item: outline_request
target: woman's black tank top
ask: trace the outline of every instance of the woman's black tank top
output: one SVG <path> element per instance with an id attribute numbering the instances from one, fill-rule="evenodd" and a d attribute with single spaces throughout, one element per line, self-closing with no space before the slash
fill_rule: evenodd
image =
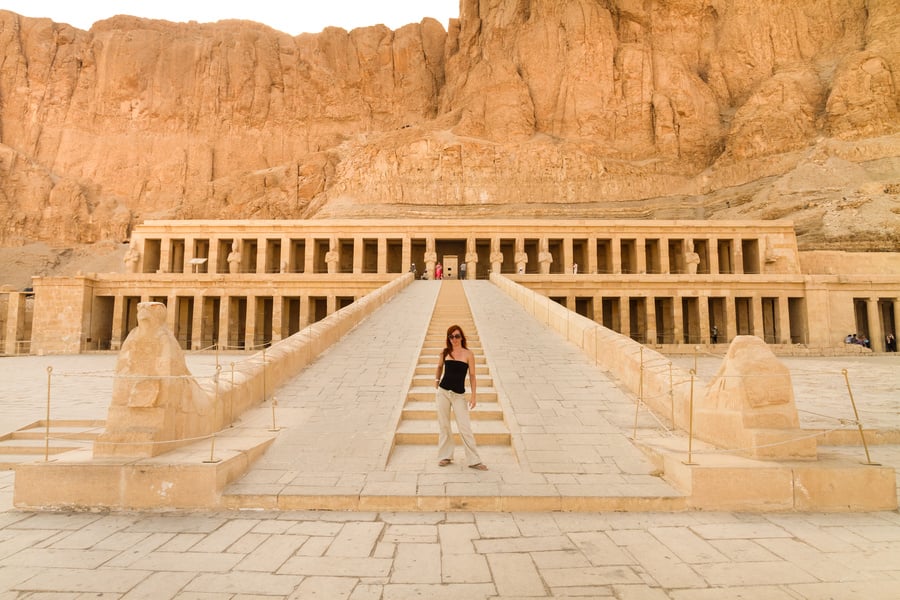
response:
<path id="1" fill-rule="evenodd" d="M 446 359 L 444 363 L 444 371 L 442 379 L 439 385 L 443 389 L 452 391 L 461 394 L 465 394 L 465 379 L 468 368 L 467 362 L 450 359 Z"/>

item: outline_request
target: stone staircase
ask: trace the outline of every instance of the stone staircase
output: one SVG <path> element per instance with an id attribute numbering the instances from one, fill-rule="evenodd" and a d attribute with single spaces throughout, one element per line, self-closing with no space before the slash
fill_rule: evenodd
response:
<path id="1" fill-rule="evenodd" d="M 444 280 L 441 286 L 402 412 L 400 421 L 394 437 L 394 445 L 437 445 L 438 427 L 434 398 L 435 394 L 434 380 L 440 354 L 445 345 L 446 331 L 452 325 L 459 325 L 465 333 L 468 347 L 475 354 L 477 386 L 477 407 L 469 413 L 477 446 L 511 446 L 511 436 L 503 415 L 469 306 L 462 282 L 457 280 Z M 455 422 L 452 418 L 455 445 L 461 445 Z M 471 388 L 467 380 L 467 398 Z"/>
<path id="2" fill-rule="evenodd" d="M 105 420 L 66 420 L 50 420 L 49 435 L 46 421 L 39 420 L 13 432 L 0 435 L 0 470 L 12 470 L 19 464 L 43 461 L 46 454 L 51 457 L 69 451 L 88 447 L 104 429 Z"/>

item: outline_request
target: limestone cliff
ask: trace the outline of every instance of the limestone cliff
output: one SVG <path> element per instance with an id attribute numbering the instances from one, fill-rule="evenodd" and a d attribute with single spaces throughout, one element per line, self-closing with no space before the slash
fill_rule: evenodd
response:
<path id="1" fill-rule="evenodd" d="M 894 0 L 798 0 L 786 3 L 745 0 L 463 0 L 449 31 L 431 18 L 393 31 L 382 26 L 290 36 L 255 23 L 180 24 L 119 16 L 96 24 L 89 32 L 0 10 L 0 244 L 10 246 L 36 241 L 79 243 L 125 239 L 132 225 L 146 218 L 322 218 L 342 216 L 523 215 L 659 218 L 794 218 L 805 248 L 900 249 L 900 16 Z"/>

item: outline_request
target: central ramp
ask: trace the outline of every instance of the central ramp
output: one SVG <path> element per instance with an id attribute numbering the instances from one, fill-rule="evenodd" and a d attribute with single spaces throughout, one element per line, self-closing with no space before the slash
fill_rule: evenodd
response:
<path id="1" fill-rule="evenodd" d="M 461 280 L 446 280 L 441 283 L 441 287 L 402 413 L 402 417 L 396 432 L 394 457 L 403 456 L 402 447 L 409 445 L 430 445 L 435 450 L 438 442 L 438 426 L 435 399 L 435 376 L 440 355 L 446 344 L 446 330 L 453 325 L 459 325 L 465 333 L 468 347 L 474 354 L 476 363 L 477 401 L 476 409 L 469 411 L 474 436 L 479 449 L 491 446 L 509 447 L 512 438 L 503 418 L 503 414 L 472 315 Z M 461 443 L 454 420 L 452 425 L 456 449 L 461 452 Z M 418 456 L 421 452 L 421 448 L 416 448 L 405 455 Z M 450 467 L 455 470 L 464 465 L 462 460 L 458 460 Z M 467 395 L 472 388 L 467 380 Z"/>
<path id="2" fill-rule="evenodd" d="M 340 340 L 306 370 L 276 391 L 278 438 L 245 476 L 225 489 L 220 507 L 238 509 L 396 511 L 516 511 L 683 510 L 686 497 L 660 478 L 651 464 L 625 433 L 634 416 L 634 402 L 576 348 L 539 323 L 494 285 L 486 281 L 416 281 Z M 491 470 L 483 473 L 459 466 L 438 467 L 436 456 L 437 423 L 433 419 L 434 373 L 446 330 L 453 322 L 463 327 L 478 359 L 479 405 L 472 413 L 481 456 Z M 246 416 L 238 427 L 259 428 L 273 421 L 273 408 L 268 406 Z"/>

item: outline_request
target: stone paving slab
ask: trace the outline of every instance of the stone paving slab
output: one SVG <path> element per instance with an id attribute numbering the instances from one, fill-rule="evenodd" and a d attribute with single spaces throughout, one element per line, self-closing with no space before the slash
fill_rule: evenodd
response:
<path id="1" fill-rule="evenodd" d="M 900 513 L 831 514 L 691 512 L 672 513 L 454 512 L 212 511 L 110 514 L 45 514 L 8 510 L 0 513 L 0 599 L 53 598 L 87 599 L 224 600 L 327 598 L 350 600 L 432 598 L 497 600 L 515 598 L 604 598 L 661 600 L 765 598 L 792 600 L 894 600 L 900 585 Z M 10 488 L 13 473 L 0 473 L 0 492 Z"/>

